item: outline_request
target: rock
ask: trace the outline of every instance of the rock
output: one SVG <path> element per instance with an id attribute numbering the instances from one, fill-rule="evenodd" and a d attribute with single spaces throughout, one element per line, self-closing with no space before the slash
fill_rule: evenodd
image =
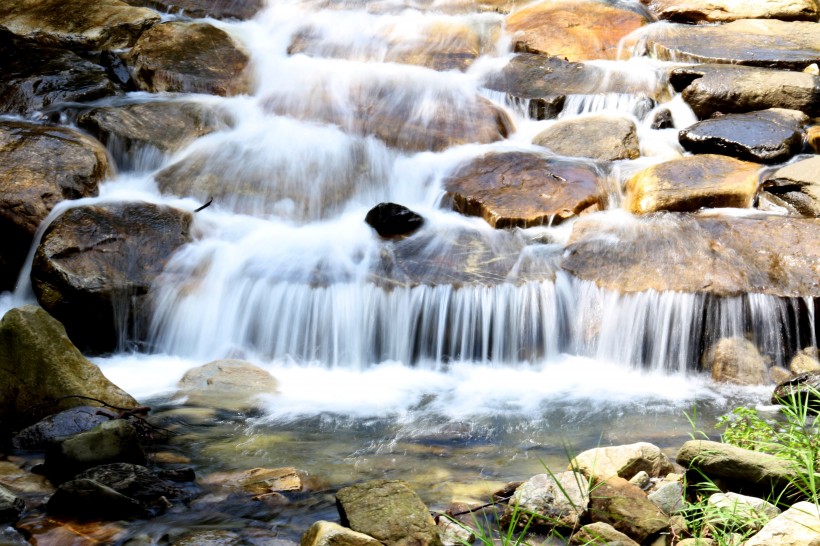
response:
<path id="1" fill-rule="evenodd" d="M 606 3 L 586 0 L 569 2 L 563 1 L 543 2 L 528 5 L 510 14 L 506 20 L 506 30 L 513 35 L 516 50 L 555 56 L 574 61 L 600 59 L 617 59 L 619 40 L 648 22 L 644 16 L 634 11 L 615 7 Z"/>
<path id="2" fill-rule="evenodd" d="M 50 514 L 58 516 L 65 516 L 82 520 L 94 520 L 99 519 L 114 520 L 149 516 L 143 505 L 134 499 L 121 494 L 110 488 L 89 479 L 74 479 L 61 484 L 55 493 L 48 501 L 46 508 Z"/>
<path id="3" fill-rule="evenodd" d="M 28 499 L 33 499 L 36 504 L 50 496 L 54 491 L 54 486 L 43 476 L 39 474 L 35 474 L 20 467 L 16 464 L 6 461 L 0 461 L 0 484 L 16 494 Z"/>
<path id="4" fill-rule="evenodd" d="M 173 21 L 157 25 L 144 33 L 123 59 L 130 68 L 135 82 L 141 90 L 154 93 L 161 92 L 204 93 L 227 96 L 250 93 L 252 85 L 248 69 L 249 57 L 227 33 L 207 23 Z"/>
<path id="5" fill-rule="evenodd" d="M 600 484 L 590 492 L 590 501 L 589 510 L 592 521 L 606 523 L 640 543 L 647 543 L 662 531 L 669 528 L 670 522 L 653 503 L 648 500 L 644 492 L 638 487 L 619 477 L 613 477 Z"/>
<path id="6" fill-rule="evenodd" d="M 699 118 L 707 118 L 718 112 L 725 114 L 732 113 L 742 113 L 775 108 L 798 110 L 810 115 L 820 115 L 820 104 L 817 99 L 820 94 L 820 77 L 806 73 L 735 65 L 715 64 L 706 64 L 674 69 L 670 74 L 670 80 Z"/>
<path id="7" fill-rule="evenodd" d="M 640 546 L 634 541 L 626 535 L 618 531 L 609 524 L 601 522 L 597 522 L 582 526 L 577 533 L 573 534 L 569 544 L 579 545 L 602 544 L 618 546 Z"/>
<path id="8" fill-rule="evenodd" d="M 809 371 L 798 375 L 780 383 L 774 389 L 771 400 L 772 404 L 792 404 L 797 403 L 809 406 L 807 407 L 816 412 L 820 409 L 820 398 L 815 393 L 820 390 L 820 371 Z"/>
<path id="9" fill-rule="evenodd" d="M 104 377 L 99 368 L 84 358 L 69 340 L 62 325 L 42 309 L 32 306 L 9 310 L 0 321 L 0 428 L 30 424 L 45 416 L 70 407 L 88 404 L 88 400 L 77 398 L 63 398 L 75 395 L 95 398 L 117 407 L 133 408 L 139 406 L 135 400 Z"/>
<path id="10" fill-rule="evenodd" d="M 4 546 L 29 546 L 29 543 L 22 534 L 10 526 L 4 526 L 0 525 L 0 543 Z"/>
<path id="11" fill-rule="evenodd" d="M 211 530 L 197 530 L 186 533 L 181 537 L 173 542 L 172 546 L 241 546 L 248 543 L 242 540 L 239 534 L 229 530 L 213 529 Z"/>
<path id="12" fill-rule="evenodd" d="M 261 495 L 273 492 L 303 491 L 304 487 L 303 480 L 304 474 L 293 467 L 272 468 L 257 468 L 241 471 L 218 472 L 212 473 L 202 479 L 201 483 L 209 485 L 219 485 L 228 489 L 241 490 L 252 495 Z"/>
<path id="13" fill-rule="evenodd" d="M 231 19 L 244 20 L 251 19 L 265 5 L 263 0 L 125 0 L 129 5 L 150 7 L 165 13 L 180 13 L 192 18 L 201 18 L 210 17 L 218 19 Z"/>
<path id="14" fill-rule="evenodd" d="M 614 476 L 630 479 L 640 472 L 645 472 L 651 477 L 664 476 L 673 470 L 671 463 L 658 447 L 652 444 L 644 442 L 632 444 L 589 449 L 576 456 L 569 464 L 569 469 L 576 469 L 589 478 L 596 482 L 602 482 Z"/>
<path id="15" fill-rule="evenodd" d="M 754 492 L 758 489 L 770 494 L 774 491 L 778 493 L 791 485 L 789 480 L 793 477 L 792 463 L 769 454 L 745 449 L 730 445 L 711 441 L 691 440 L 684 443 L 677 455 L 677 462 L 688 469 L 696 471 L 713 480 L 721 478 L 730 482 L 735 492 L 744 493 L 746 489 Z"/>
<path id="16" fill-rule="evenodd" d="M 193 214 L 168 207 L 145 203 L 112 203 L 72 208 L 54 221 L 45 232 L 35 254 L 31 275 L 33 288 L 40 305 L 65 324 L 69 335 L 78 346 L 87 350 L 105 351 L 115 349 L 119 340 L 118 325 L 138 340 L 146 334 L 150 305 L 147 292 L 176 249 L 191 240 L 190 230 Z"/>
<path id="17" fill-rule="evenodd" d="M 13 493 L 1 485 L 0 486 L 0 525 L 11 523 L 15 523 L 21 516 L 25 508 L 25 504 L 23 500 L 18 497 Z"/>
<path id="18" fill-rule="evenodd" d="M 808 119 L 803 113 L 793 110 L 769 109 L 745 114 L 729 114 L 713 119 L 698 122 L 679 133 L 679 141 L 686 150 L 698 154 L 722 154 L 745 160 L 766 163 L 775 163 L 784 161 L 799 151 L 802 146 L 802 127 Z"/>
<path id="19" fill-rule="evenodd" d="M 481 216 L 493 227 L 529 227 L 542 224 L 555 225 L 568 218 L 578 215 L 584 210 L 600 204 L 603 198 L 596 168 L 582 162 L 557 159 L 524 152 L 488 153 L 464 165 L 444 181 L 444 188 L 453 201 L 453 208 L 463 214 Z"/>
<path id="20" fill-rule="evenodd" d="M 651 477 L 646 471 L 642 470 L 638 472 L 628 480 L 631 483 L 638 486 L 643 490 L 646 490 L 651 484 Z"/>
<path id="21" fill-rule="evenodd" d="M 55 46 L 82 51 L 125 48 L 132 46 L 138 37 L 147 29 L 161 20 L 160 16 L 153 10 L 133 7 L 119 0 L 96 0 L 93 4 L 80 0 L 22 0 L 14 2 L 7 2 L 0 6 L 0 27 L 5 29 L 19 36 L 37 41 L 44 45 Z"/>
<path id="22" fill-rule="evenodd" d="M 599 114 L 559 121 L 549 127 L 535 136 L 532 143 L 548 148 L 555 154 L 567 156 L 585 157 L 607 161 L 613 161 L 623 159 L 634 159 L 641 156 L 635 123 L 629 118 L 604 114 Z"/>
<path id="23" fill-rule="evenodd" d="M 635 292 L 644 290 L 702 292 L 718 295 L 737 295 L 745 293 L 762 293 L 786 297 L 817 297 L 820 293 L 820 249 L 816 243 L 820 234 L 820 220 L 776 216 L 737 217 L 717 216 L 701 216 L 697 217 L 669 214 L 661 221 L 639 217 L 616 223 L 603 223 L 592 218 L 579 220 L 575 223 L 560 266 L 577 277 L 594 282 L 600 287 L 620 292 Z"/>
<path id="24" fill-rule="evenodd" d="M 710 538 L 688 538 L 684 539 L 677 543 L 677 546 L 713 546 L 714 540 Z"/>
<path id="25" fill-rule="evenodd" d="M 730 383 L 742 385 L 754 385 L 769 384 L 768 365 L 752 342 L 743 338 L 734 337 L 721 339 L 705 353 L 701 362 L 703 369 L 711 369 L 712 379 L 717 382 Z"/>
<path id="26" fill-rule="evenodd" d="M 20 431 L 13 439 L 12 444 L 16 449 L 33 450 L 45 450 L 65 438 L 79 433 L 88 431 L 105 422 L 110 421 L 113 415 L 105 411 L 100 411 L 100 407 L 90 406 L 78 406 L 50 416 Z"/>
<path id="27" fill-rule="evenodd" d="M 777 19 L 785 21 L 810 21 L 814 22 L 818 20 L 818 9 L 813 0 L 745 0 L 741 1 L 733 0 L 642 0 L 659 19 L 683 23 L 707 23 L 726 22 L 741 19 Z"/>
<path id="28" fill-rule="evenodd" d="M 437 526 L 439 535 L 444 546 L 462 546 L 466 544 L 471 544 L 475 542 L 476 536 L 474 530 L 467 524 L 455 521 L 447 517 L 442 516 L 437 519 Z"/>
<path id="29" fill-rule="evenodd" d="M 627 181 L 625 207 L 633 213 L 644 214 L 663 210 L 685 212 L 706 208 L 729 207 L 746 208 L 750 207 L 757 193 L 760 168 L 759 164 L 741 161 L 724 156 L 707 154 L 680 158 L 653 165 L 636 173 Z"/>
<path id="30" fill-rule="evenodd" d="M 791 379 L 793 375 L 789 370 L 780 366 L 774 365 L 769 368 L 769 377 L 772 383 L 778 384 Z"/>
<path id="31" fill-rule="evenodd" d="M 229 124 L 227 118 L 206 105 L 195 102 L 172 100 L 160 100 L 94 108 L 79 115 L 76 122 L 79 127 L 87 131 L 107 146 L 116 159 L 120 169 L 133 168 L 138 165 L 141 158 L 152 151 L 158 151 L 165 154 L 177 151 L 199 137 L 227 127 Z M 151 163 L 147 168 L 160 166 Z"/>
<path id="32" fill-rule="evenodd" d="M 378 546 L 382 543 L 365 534 L 357 532 L 328 521 L 315 521 L 310 527 L 302 536 L 299 546 Z"/>
<path id="33" fill-rule="evenodd" d="M 86 102 L 122 93 L 107 76 L 104 68 L 89 61 L 68 50 L 38 46 L 28 41 L 19 39 L 0 29 L 0 73 L 4 74 L 0 82 L 0 113 L 26 115 L 58 106 L 65 103 Z"/>
<path id="34" fill-rule="evenodd" d="M 343 488 L 337 492 L 336 498 L 342 525 L 349 527 L 355 531 L 369 535 L 387 546 L 440 546 L 441 542 L 434 522 L 427 508 L 418 496 L 405 482 L 397 480 L 375 480 Z"/>
<path id="35" fill-rule="evenodd" d="M 816 153 L 820 154 L 820 125 L 816 125 L 811 127 L 807 130 L 806 137 L 807 142 L 810 148 Z"/>
<path id="36" fill-rule="evenodd" d="M 793 357 L 789 366 L 792 373 L 796 374 L 800 374 L 808 372 L 815 372 L 820 371 L 820 352 L 817 347 L 807 347 L 802 350 Z"/>
<path id="37" fill-rule="evenodd" d="M 587 479 L 578 472 L 567 471 L 554 474 L 537 474 L 517 488 L 504 511 L 501 522 L 505 526 L 514 525 L 521 527 L 529 524 L 531 529 L 577 529 L 586 515 L 590 496 Z"/>
<path id="38" fill-rule="evenodd" d="M 123 495 L 144 503 L 148 503 L 156 501 L 163 497 L 169 498 L 179 495 L 180 491 L 169 482 L 161 478 L 145 467 L 137 464 L 123 463 L 112 463 L 93 467 L 78 474 L 75 479 L 88 479 L 111 489 Z"/>
<path id="39" fill-rule="evenodd" d="M 393 203 L 380 203 L 371 209 L 367 214 L 365 218 L 365 222 L 372 227 L 381 237 L 390 238 L 404 236 L 408 235 L 414 232 L 423 225 L 424 220 L 421 216 L 404 206 Z"/>
<path id="40" fill-rule="evenodd" d="M 798 71 L 820 60 L 820 29 L 815 22 L 788 22 L 776 20 L 753 20 L 747 19 L 729 22 L 721 25 L 654 25 L 648 28 L 644 36 L 646 51 L 663 60 L 673 60 L 677 62 L 720 63 L 747 65 Z"/>
<path id="41" fill-rule="evenodd" d="M 787 510 L 772 520 L 757 533 L 746 541 L 745 546 L 768 546 L 776 544 L 780 546 L 802 546 L 816 544 L 820 539 L 820 511 L 816 505 L 810 502 L 803 501 L 794 504 Z"/>
<path id="42" fill-rule="evenodd" d="M 775 195 L 786 202 L 803 215 L 813 217 L 820 217 L 820 156 L 811 156 L 813 157 L 792 163 L 779 169 L 767 177 L 763 184 L 766 191 Z"/>
<path id="43" fill-rule="evenodd" d="M 114 463 L 130 463 L 143 466 L 146 462 L 146 456 L 140 444 L 136 430 L 132 424 L 122 418 L 103 423 L 90 431 L 80 433 L 64 440 L 46 453 L 45 464 L 47 475 L 54 481 L 62 481 L 76 476 L 82 471 L 96 466 Z"/>
<path id="44" fill-rule="evenodd" d="M 0 121 L 0 177 L 4 182 L 0 188 L 0 228 L 5 235 L 0 246 L 0 290 L 12 290 L 31 246 L 36 230 L 56 204 L 64 200 L 98 195 L 98 185 L 110 172 L 106 151 L 98 142 L 75 130 L 20 121 Z"/>
<path id="45" fill-rule="evenodd" d="M 685 509 L 684 498 L 684 487 L 680 480 L 662 484 L 654 491 L 648 494 L 647 499 L 654 504 L 665 514 L 670 516 L 678 513 Z"/>
<path id="46" fill-rule="evenodd" d="M 185 397 L 188 405 L 219 408 L 238 411 L 253 406 L 255 396 L 262 394 L 274 394 L 277 390 L 277 381 L 268 372 L 250 363 L 239 360 L 218 360 L 199 367 L 188 370 L 178 384 L 179 394 Z"/>
<path id="47" fill-rule="evenodd" d="M 719 509 L 721 513 L 727 514 L 725 519 L 731 521 L 734 528 L 739 524 L 748 529 L 758 531 L 771 520 L 780 514 L 781 510 L 774 505 L 760 498 L 745 496 L 730 492 L 725 493 L 716 493 L 710 496 L 707 502 L 708 505 Z M 723 520 L 719 517 L 717 521 L 711 521 L 710 525 L 717 528 L 721 526 Z"/>

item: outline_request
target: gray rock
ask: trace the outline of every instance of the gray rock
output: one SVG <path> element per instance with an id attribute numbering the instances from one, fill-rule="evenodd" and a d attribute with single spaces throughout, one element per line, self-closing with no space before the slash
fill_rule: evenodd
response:
<path id="1" fill-rule="evenodd" d="M 96 466 L 114 463 L 130 463 L 143 466 L 147 461 L 134 426 L 124 419 L 116 419 L 102 424 L 90 431 L 75 435 L 63 441 L 57 446 L 46 453 L 45 464 L 47 474 L 55 480 L 60 481 L 73 477 L 82 471 Z"/>
<path id="2" fill-rule="evenodd" d="M 317 521 L 311 525 L 309 529 L 303 534 L 300 542 L 300 546 L 378 546 L 382 543 L 365 534 L 357 532 L 332 522 L 326 521 Z"/>
<path id="3" fill-rule="evenodd" d="M 742 385 L 752 385 L 769 384 L 768 365 L 752 342 L 743 338 L 725 338 L 720 340 L 703 355 L 702 362 L 703 369 L 710 369 L 713 381 L 731 383 Z"/>
<path id="4" fill-rule="evenodd" d="M 136 500 L 121 494 L 110 488 L 89 479 L 74 479 L 62 484 L 48 501 L 46 508 L 50 514 L 58 516 L 66 516 L 83 520 L 94 520 L 98 519 L 113 520 L 137 517 L 146 517 L 148 513 L 144 506 Z"/>
<path id="5" fill-rule="evenodd" d="M 652 492 L 648 494 L 647 498 L 665 513 L 670 516 L 684 510 L 684 488 L 682 483 L 678 481 L 665 483 Z"/>
<path id="6" fill-rule="evenodd" d="M 112 489 L 124 495 L 141 502 L 152 502 L 164 497 L 169 498 L 177 495 L 181 492 L 171 483 L 161 478 L 144 466 L 128 463 L 112 463 L 92 467 L 78 474 L 74 479 L 88 479 Z"/>
<path id="7" fill-rule="evenodd" d="M 763 499 L 729 492 L 725 493 L 715 493 L 708 498 L 707 504 L 718 509 L 722 513 L 726 513 L 728 521 L 742 525 L 749 530 L 758 531 L 771 520 L 778 516 L 782 512 L 779 508 Z M 719 528 L 721 521 L 709 523 Z"/>
<path id="8" fill-rule="evenodd" d="M 232 531 L 219 529 L 211 530 L 197 530 L 186 533 L 181 537 L 173 542 L 171 546 L 241 546 L 246 544 L 238 533 Z"/>
<path id="9" fill-rule="evenodd" d="M 779 169 L 767 177 L 763 184 L 765 190 L 777 196 L 803 215 L 811 217 L 820 217 L 820 156 L 813 156 L 788 165 Z"/>
<path id="10" fill-rule="evenodd" d="M 570 462 L 569 469 L 576 469 L 586 476 L 597 482 L 605 481 L 611 477 L 617 476 L 628 480 L 640 472 L 645 472 L 651 477 L 665 476 L 674 469 L 668 459 L 657 446 L 644 442 L 639 442 L 632 444 L 595 448 L 582 452 Z"/>
<path id="11" fill-rule="evenodd" d="M 640 156 L 640 149 L 635 124 L 629 118 L 604 114 L 600 114 L 558 121 L 534 137 L 533 143 L 547 148 L 559 155 L 584 157 L 608 161 L 627 159 L 634 159 Z"/>
<path id="12" fill-rule="evenodd" d="M 643 490 L 646 490 L 651 484 L 651 479 L 649 475 L 646 471 L 641 470 L 629 479 L 629 482 L 639 487 Z"/>
<path id="13" fill-rule="evenodd" d="M 35 450 L 44 450 L 69 436 L 88 431 L 105 422 L 111 420 L 113 413 L 103 410 L 97 406 L 77 406 L 48 417 L 20 431 L 13 439 L 13 446 L 18 449 Z"/>
<path id="14" fill-rule="evenodd" d="M 803 501 L 796 503 L 787 510 L 772 520 L 744 544 L 748 546 L 802 546 L 817 544 L 820 540 L 820 514 L 817 506 L 812 503 Z"/>
<path id="15" fill-rule="evenodd" d="M 21 516 L 25 507 L 25 502 L 13 493 L 1 485 L 0 486 L 0 525 L 10 523 L 15 523 Z"/>
<path id="16" fill-rule="evenodd" d="M 30 544 L 20 532 L 10 526 L 0 526 L 0 543 L 4 546 L 29 546 Z"/>
<path id="17" fill-rule="evenodd" d="M 554 474 L 537 474 L 518 487 L 510 500 L 502 516 L 502 523 L 506 525 L 515 524 L 520 527 L 528 523 L 532 529 L 576 529 L 586 515 L 589 501 L 588 479 L 580 473 L 568 471 Z"/>

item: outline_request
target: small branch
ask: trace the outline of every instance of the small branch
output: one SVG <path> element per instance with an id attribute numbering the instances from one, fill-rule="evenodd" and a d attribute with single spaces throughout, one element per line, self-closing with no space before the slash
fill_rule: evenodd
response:
<path id="1" fill-rule="evenodd" d="M 213 197 L 211 196 L 210 196 L 207 202 L 196 209 L 195 208 L 194 213 L 200 212 L 209 206 L 210 206 L 213 201 Z"/>

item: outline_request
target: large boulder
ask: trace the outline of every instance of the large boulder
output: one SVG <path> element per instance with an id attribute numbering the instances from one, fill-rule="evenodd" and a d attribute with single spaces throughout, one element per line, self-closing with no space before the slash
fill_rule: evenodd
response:
<path id="1" fill-rule="evenodd" d="M 14 288 L 20 270 L 32 244 L 35 232 L 56 204 L 64 200 L 98 195 L 98 185 L 110 172 L 106 150 L 98 142 L 75 130 L 20 121 L 0 121 L 0 195 L 0 229 L 4 234 L 0 247 L 0 290 L 10 290 Z"/>
<path id="2" fill-rule="evenodd" d="M 618 531 L 625 534 L 638 543 L 649 543 L 663 531 L 670 528 L 670 519 L 663 514 L 657 506 L 648 500 L 646 495 L 640 488 L 624 479 L 617 477 L 613 477 L 598 485 L 590 493 L 589 513 L 592 522 L 602 522 L 610 525 Z"/>
<path id="3" fill-rule="evenodd" d="M 242 410 L 253 406 L 255 397 L 261 394 L 274 394 L 277 390 L 277 382 L 268 372 L 248 362 L 237 360 L 218 360 L 199 367 L 188 370 L 180 381 L 178 396 L 183 396 L 187 404 L 208 407 L 217 407 L 230 410 Z"/>
<path id="4" fill-rule="evenodd" d="M 534 137 L 533 143 L 548 148 L 555 154 L 567 156 L 576 156 L 609 161 L 625 159 L 634 159 L 640 156 L 640 150 L 635 123 L 627 117 L 604 114 L 593 115 L 558 121 Z"/>
<path id="5" fill-rule="evenodd" d="M 248 69 L 249 57 L 235 41 L 224 31 L 208 23 L 174 21 L 156 25 L 144 33 L 123 59 L 130 69 L 135 82 L 140 89 L 150 92 L 204 93 L 227 96 L 249 93 L 253 87 Z"/>
<path id="6" fill-rule="evenodd" d="M 603 482 L 614 476 L 620 477 L 629 480 L 639 472 L 643 471 L 653 478 L 663 477 L 673 470 L 673 466 L 657 446 L 643 441 L 635 444 L 604 447 L 587 450 L 576 456 L 570 463 L 569 468 L 575 469 L 595 482 Z"/>
<path id="7" fill-rule="evenodd" d="M 684 24 L 654 25 L 648 29 L 642 39 L 647 51 L 664 60 L 674 60 L 679 62 L 726 63 L 792 70 L 802 70 L 811 64 L 820 62 L 820 26 L 812 22 L 788 22 L 776 20 L 758 20 L 745 19 L 718 25 L 688 25 Z"/>
<path id="8" fill-rule="evenodd" d="M 788 165 L 779 169 L 767 176 L 763 184 L 764 189 L 787 203 L 794 209 L 805 216 L 814 217 L 820 217 L 820 156 L 816 155 Z"/>
<path id="9" fill-rule="evenodd" d="M 191 213 L 165 206 L 134 202 L 86 206 L 69 209 L 48 227 L 35 254 L 31 275 L 33 288 L 39 302 L 44 308 L 65 324 L 70 337 L 80 347 L 91 350 L 106 351 L 116 348 L 121 333 L 140 338 L 146 334 L 145 330 L 150 313 L 148 293 L 153 282 L 176 249 L 191 240 L 190 229 L 193 217 Z"/>
<path id="10" fill-rule="evenodd" d="M 670 80 L 699 118 L 707 118 L 718 112 L 725 114 L 730 113 L 741 113 L 774 108 L 798 110 L 810 115 L 820 115 L 820 76 L 809 73 L 744 66 L 720 64 L 706 64 L 679 68 L 670 71 Z"/>
<path id="11" fill-rule="evenodd" d="M 702 356 L 702 367 L 707 370 L 711 369 L 713 381 L 743 385 L 758 385 L 770 383 L 767 363 L 758 351 L 756 346 L 750 340 L 735 337 L 721 339 Z"/>
<path id="12" fill-rule="evenodd" d="M 250 19 L 265 6 L 264 0 L 124 0 L 128 5 L 150 7 L 165 13 L 177 13 L 194 18 L 212 17 L 218 19 L 230 19 L 245 20 Z"/>
<path id="13" fill-rule="evenodd" d="M 343 488 L 337 492 L 336 497 L 342 524 L 358 532 L 366 534 L 378 540 L 386 546 L 442 546 L 434 521 L 428 509 L 414 491 L 404 482 L 397 480 L 375 480 Z"/>
<path id="14" fill-rule="evenodd" d="M 779 546 L 805 546 L 820 543 L 820 510 L 813 502 L 797 502 L 787 510 L 773 519 L 757 533 L 745 542 L 745 546 L 770 546 L 775 544 Z"/>
<path id="15" fill-rule="evenodd" d="M 89 404 L 89 400 L 80 397 L 96 399 L 116 407 L 131 408 L 139 406 L 134 399 L 105 378 L 97 366 L 85 359 L 68 338 L 62 325 L 40 308 L 27 306 L 8 311 L 0 322 L 0 420 L 2 428 L 29 424 L 45 416 L 69 407 Z"/>
<path id="16" fill-rule="evenodd" d="M 618 224 L 605 224 L 593 218 L 579 220 L 575 224 L 560 265 L 565 270 L 582 279 L 593 281 L 601 287 L 621 292 L 635 292 L 644 290 L 698 292 L 732 296 L 747 293 L 761 293 L 787 297 L 820 297 L 820 246 L 815 243 L 820 235 L 820 220 L 770 216 L 742 217 L 714 216 L 688 216 L 669 213 L 659 223 L 656 218 L 645 219 L 637 217 Z"/>
<path id="17" fill-rule="evenodd" d="M 741 19 L 777 19 L 787 21 L 818 21 L 818 7 L 813 0 L 653 0 L 642 0 L 655 15 L 660 19 L 684 23 L 707 23 L 726 22 Z"/>
<path id="18" fill-rule="evenodd" d="M 747 208 L 751 206 L 758 190 L 758 175 L 761 165 L 754 163 L 741 161 L 721 155 L 706 154 L 679 158 L 657 164 L 637 172 L 627 181 L 625 207 L 633 213 L 642 214 L 663 210 L 685 212 L 705 208 L 728 207 Z"/>
<path id="19" fill-rule="evenodd" d="M 539 474 L 532 477 L 516 489 L 502 515 L 502 525 L 528 526 L 533 529 L 577 529 L 586 515 L 590 495 L 587 479 L 579 473 L 571 471 L 552 474 Z"/>
<path id="20" fill-rule="evenodd" d="M 0 7 L 0 28 L 4 28 L 19 36 L 32 39 L 44 44 L 79 50 L 95 50 L 125 48 L 132 46 L 139 36 L 147 29 L 161 20 L 160 15 L 153 10 L 133 7 L 120 0 L 96 0 L 92 3 L 82 0 L 17 0 L 13 2 L 4 2 Z"/>
<path id="21" fill-rule="evenodd" d="M 800 151 L 803 143 L 803 125 L 809 120 L 806 115 L 798 111 L 772 108 L 765 110 L 740 114 L 731 114 L 698 122 L 679 133 L 679 141 L 686 150 L 696 154 L 723 154 L 744 160 L 765 163 L 776 163 L 785 161 L 790 157 Z"/>
<path id="22" fill-rule="evenodd" d="M 498 228 L 513 227 L 528 227 L 536 225 L 553 225 L 579 214 L 584 210 L 601 205 L 603 198 L 597 170 L 588 163 L 550 158 L 538 154 L 521 152 L 488 153 L 462 166 L 444 181 L 444 188 L 453 201 L 453 208 L 463 214 L 481 216 L 491 225 Z"/>
<path id="23" fill-rule="evenodd" d="M 580 1 L 560 0 L 530 4 L 510 14 L 506 19 L 506 30 L 513 35 L 516 50 L 555 56 L 573 61 L 599 59 L 617 59 L 619 40 L 649 21 L 639 12 L 613 6 L 609 3 L 586 0 Z"/>

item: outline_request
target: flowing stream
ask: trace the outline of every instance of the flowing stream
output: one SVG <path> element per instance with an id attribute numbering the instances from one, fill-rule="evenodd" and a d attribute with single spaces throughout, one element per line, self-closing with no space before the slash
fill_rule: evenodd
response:
<path id="1" fill-rule="evenodd" d="M 149 349 L 137 353 L 125 341 L 122 352 L 95 360 L 111 380 L 159 411 L 166 424 L 182 432 L 178 450 L 192 458 L 199 471 L 285 466 L 305 469 L 329 491 L 356 480 L 381 477 L 408 479 L 431 505 L 442 508 L 453 500 L 485 500 L 496 485 L 543 471 L 543 464 L 565 466 L 567 453 L 600 445 L 650 440 L 672 453 L 691 433 L 686 415 L 698 411 L 699 424 L 709 431 L 716 417 L 739 402 L 765 399 L 769 389 L 720 386 L 699 370 L 700 353 L 721 337 L 749 337 L 773 363 L 784 365 L 801 344 L 794 334 L 811 303 L 752 294 L 729 298 L 671 292 L 613 293 L 555 270 L 572 225 L 496 231 L 481 219 L 462 216 L 447 209 L 441 181 L 466 161 L 491 151 L 545 151 L 529 141 L 552 122 L 527 119 L 528 106 L 482 87 L 485 77 L 508 63 L 511 47 L 500 13 L 475 11 L 455 2 L 276 0 L 249 22 L 210 21 L 241 41 L 252 55 L 256 94 L 230 98 L 185 96 L 218 110 L 231 120 L 230 127 L 203 137 L 168 157 L 154 150 L 112 151 L 122 172 L 102 187 L 99 200 L 141 199 L 193 210 L 202 202 L 161 196 L 154 175 L 167 167 L 194 165 L 198 176 L 214 175 L 225 183 L 213 205 L 195 215 L 195 241 L 177 252 L 155 288 L 156 313 L 151 324 Z M 683 102 L 666 89 L 662 60 L 624 57 L 621 61 L 595 61 L 607 75 L 631 81 L 635 93 L 612 93 L 602 81 L 601 92 L 567 97 L 560 119 L 606 110 L 633 116 L 639 128 L 643 157 L 606 166 L 608 210 L 597 213 L 603 221 L 630 222 L 629 214 L 621 211 L 621 182 L 634 171 L 678 153 L 676 131 L 696 120 Z M 424 128 L 444 112 L 467 112 L 479 100 L 490 100 L 508 111 L 516 127 L 508 139 L 492 144 L 455 146 L 439 152 L 401 151 L 372 135 L 355 106 L 372 97 L 396 110 L 408 122 Z M 185 370 L 219 358 L 243 358 L 265 368 L 279 381 L 279 393 L 265 398 L 254 415 L 187 410 L 170 396 Z M 293 540 L 316 518 L 335 519 L 331 494 L 304 496 L 263 516 L 246 507 L 202 507 L 168 526 L 224 526 L 262 520 Z M 399 241 L 383 242 L 363 220 L 369 209 L 383 200 L 399 203 L 424 216 L 425 224 L 417 234 Z M 410 64 L 415 55 L 447 55 L 458 33 L 473 35 L 481 55 L 466 71 L 438 70 Z M 653 97 L 664 96 L 677 128 L 652 130 Z M 396 275 L 395 263 L 413 265 L 412 279 Z M 16 297 L 3 296 L 4 308 L 26 297 L 22 288 Z M 132 93 L 127 101 L 151 101 L 151 95 Z"/>

